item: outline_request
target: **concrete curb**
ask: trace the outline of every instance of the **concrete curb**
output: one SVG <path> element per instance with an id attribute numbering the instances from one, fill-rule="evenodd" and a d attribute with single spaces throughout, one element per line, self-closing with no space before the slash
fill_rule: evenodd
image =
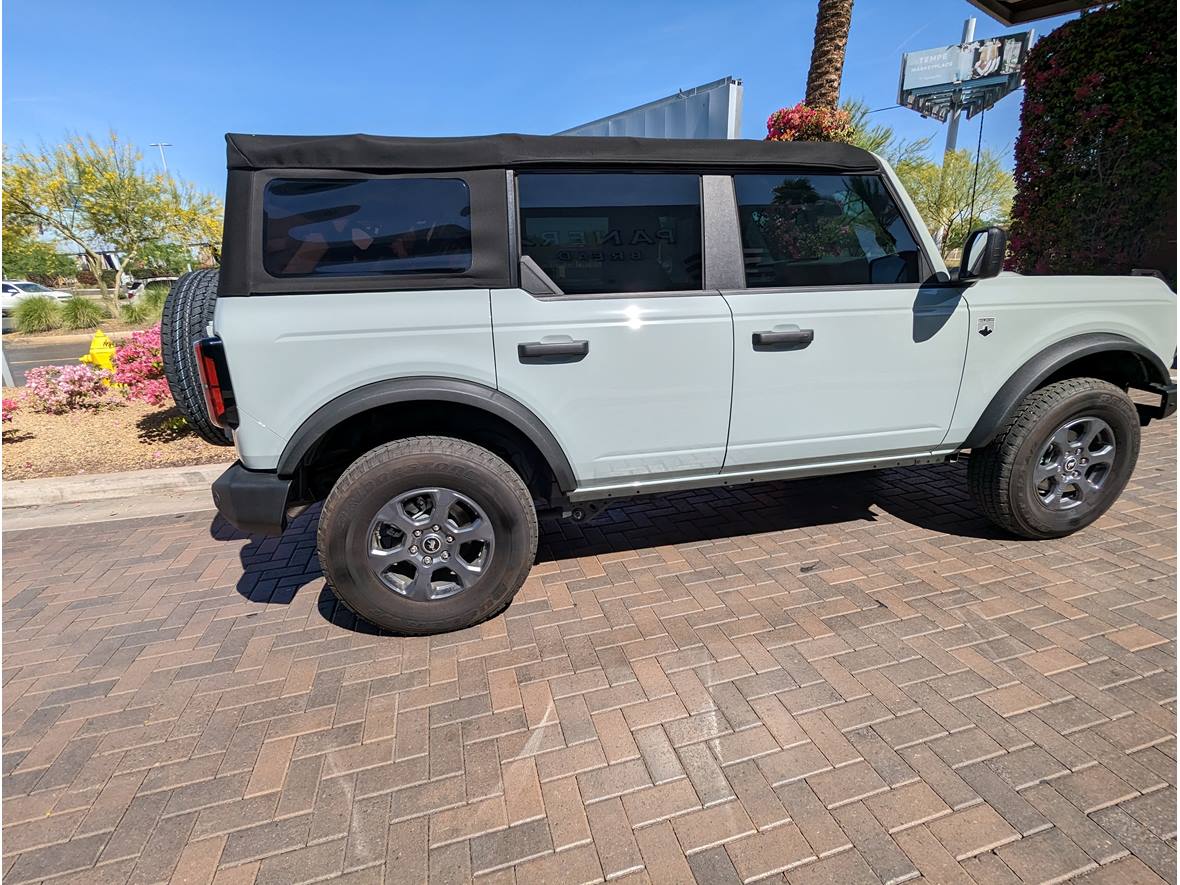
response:
<path id="1" fill-rule="evenodd" d="M 4 347 L 15 347 L 75 343 L 89 343 L 93 338 L 95 332 L 64 335 L 49 335 L 45 336 L 33 335 L 19 335 L 15 333 L 9 333 L 3 336 L 2 343 Z M 118 330 L 105 333 L 108 337 L 117 341 L 127 338 L 134 332 L 144 330 Z"/>
<path id="2" fill-rule="evenodd" d="M 3 530 L 8 531 L 152 516 L 212 511 L 214 507 L 209 486 L 227 467 L 228 463 L 142 470 L 113 473 L 7 481 L 3 483 Z"/>

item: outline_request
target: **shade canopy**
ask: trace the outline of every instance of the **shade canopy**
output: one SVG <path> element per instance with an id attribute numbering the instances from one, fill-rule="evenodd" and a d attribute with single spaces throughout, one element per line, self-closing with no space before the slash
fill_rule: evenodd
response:
<path id="1" fill-rule="evenodd" d="M 1110 0 L 969 0 L 970 3 L 1005 25 L 1011 25 L 1031 22 L 1050 17 L 1067 14 L 1102 5 Z"/>

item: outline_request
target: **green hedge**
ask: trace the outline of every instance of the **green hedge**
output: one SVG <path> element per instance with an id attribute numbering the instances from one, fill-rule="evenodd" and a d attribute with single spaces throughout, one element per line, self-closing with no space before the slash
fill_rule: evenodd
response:
<path id="1" fill-rule="evenodd" d="M 1016 191 L 1011 224 L 1011 266 L 1020 272 L 1047 274 L 1127 274 L 1133 266 L 1160 269 L 1175 287 L 1176 121 L 1176 0 L 1124 0 L 1116 5 L 1081 16 L 1043 37 L 1031 51 L 1026 68 L 1020 135 L 1016 143 Z"/>

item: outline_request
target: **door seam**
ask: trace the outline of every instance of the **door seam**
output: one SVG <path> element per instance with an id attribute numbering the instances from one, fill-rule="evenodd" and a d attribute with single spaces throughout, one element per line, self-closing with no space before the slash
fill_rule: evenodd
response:
<path id="1" fill-rule="evenodd" d="M 721 290 L 717 290 L 717 293 L 725 304 L 729 313 L 730 320 L 731 358 L 731 388 L 729 404 L 729 410 L 725 446 L 720 470 L 722 474 L 726 468 L 728 459 L 730 439 L 732 431 L 732 420 L 736 378 L 736 352 L 737 348 L 736 333 L 736 323 L 731 304 Z"/>

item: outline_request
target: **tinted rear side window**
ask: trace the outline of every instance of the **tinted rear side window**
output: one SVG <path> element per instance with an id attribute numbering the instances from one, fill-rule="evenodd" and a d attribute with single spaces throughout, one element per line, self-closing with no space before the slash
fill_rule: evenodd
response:
<path id="1" fill-rule="evenodd" d="M 298 179 L 275 179 L 267 184 L 264 195 L 263 262 L 268 274 L 278 277 L 327 275 L 338 276 L 461 273 L 471 268 L 472 255 L 469 194 L 467 184 L 459 179 Z"/>
<path id="2" fill-rule="evenodd" d="M 702 236 L 700 182 L 698 175 L 674 174 L 586 173 L 579 174 L 525 173 L 518 176 L 522 247 L 566 294 L 587 294 L 692 290 L 702 289 Z"/>
<path id="3" fill-rule="evenodd" d="M 906 283 L 919 283 L 919 250 L 896 205 L 880 178 L 873 176 L 805 175 L 734 175 L 748 288 Z"/>

